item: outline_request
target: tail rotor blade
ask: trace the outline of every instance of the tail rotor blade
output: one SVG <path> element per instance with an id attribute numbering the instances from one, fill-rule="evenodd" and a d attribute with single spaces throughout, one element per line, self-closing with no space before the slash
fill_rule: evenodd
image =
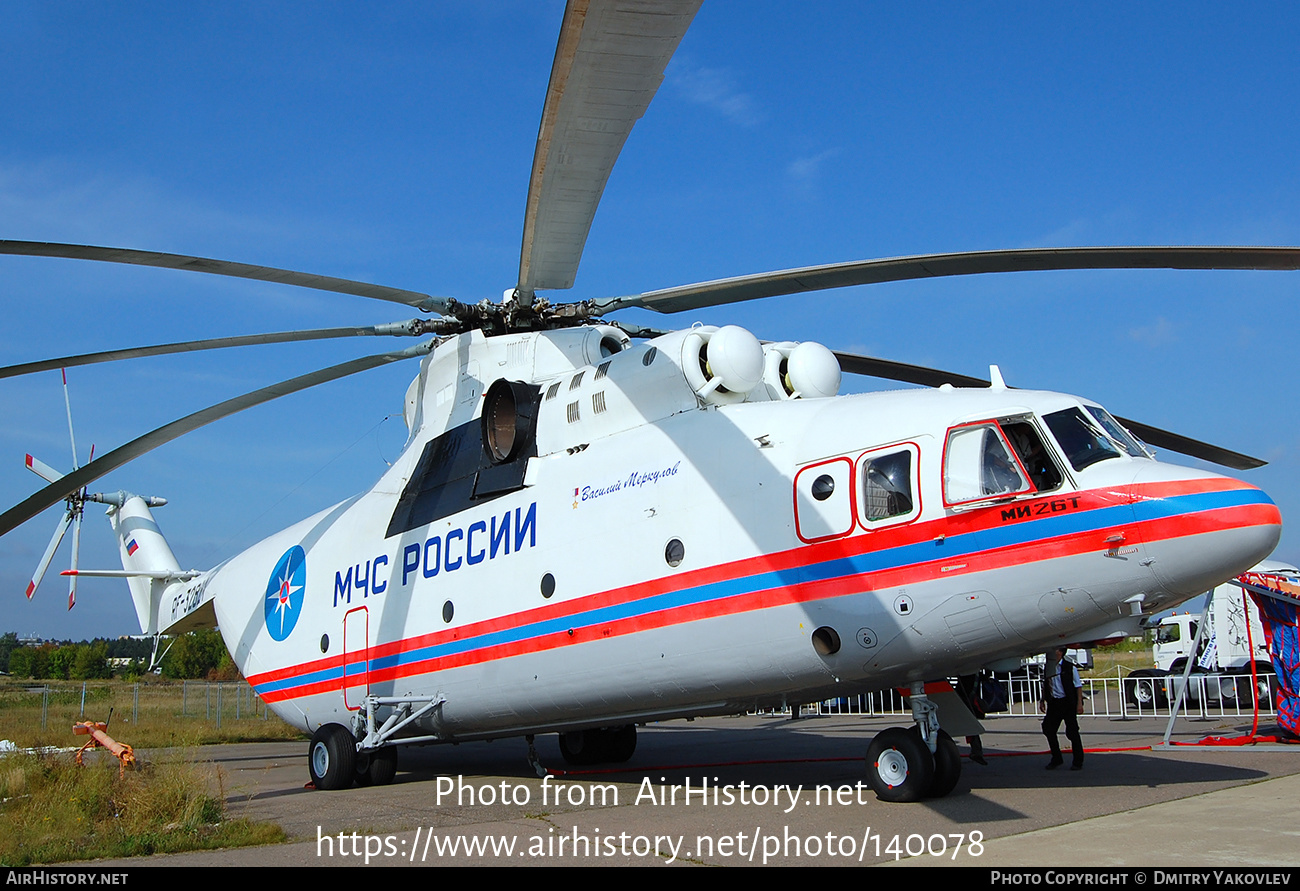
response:
<path id="1" fill-rule="evenodd" d="M 75 604 L 78 575 L 77 576 L 80 536 L 83 514 L 83 510 L 78 510 L 73 525 L 73 532 L 71 566 L 72 573 L 69 577 L 68 609 L 71 610 Z"/>
<path id="2" fill-rule="evenodd" d="M 62 517 L 48 546 L 26 590 L 26 597 L 30 600 L 33 596 L 51 562 L 56 551 L 64 536 L 73 517 L 70 511 Z"/>
<path id="3" fill-rule="evenodd" d="M 65 476 L 38 459 L 29 454 L 25 455 L 25 464 L 27 468 L 50 483 L 55 482 Z"/>
<path id="4" fill-rule="evenodd" d="M 72 468 L 75 472 L 79 467 L 73 425 L 69 391 L 66 373 L 66 370 L 61 368 L 62 383 L 68 422 L 70 439 L 72 454 Z"/>

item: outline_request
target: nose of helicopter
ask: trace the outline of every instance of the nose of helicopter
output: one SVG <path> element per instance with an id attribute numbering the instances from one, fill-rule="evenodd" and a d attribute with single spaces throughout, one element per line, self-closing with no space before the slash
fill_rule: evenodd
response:
<path id="1" fill-rule="evenodd" d="M 1149 565 L 1161 587 L 1174 596 L 1187 597 L 1202 593 L 1253 566 L 1273 552 L 1281 536 L 1281 515 L 1275 503 L 1259 487 L 1205 471 L 1152 462 L 1141 469 L 1130 488 L 1135 517 L 1143 533 Z"/>

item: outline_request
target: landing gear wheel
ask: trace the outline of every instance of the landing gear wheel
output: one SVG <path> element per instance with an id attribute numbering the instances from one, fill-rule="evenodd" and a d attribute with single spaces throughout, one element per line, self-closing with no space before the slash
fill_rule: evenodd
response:
<path id="1" fill-rule="evenodd" d="M 607 757 L 609 761 L 617 763 L 625 763 L 631 758 L 635 751 L 637 739 L 637 730 L 636 725 L 627 725 L 606 730 L 608 745 Z"/>
<path id="2" fill-rule="evenodd" d="M 920 800 L 928 793 L 932 785 L 935 769 L 935 761 L 916 729 L 895 727 L 886 729 L 876 736 L 868 748 L 866 756 L 867 781 L 879 799 L 892 802 L 907 802 Z"/>
<path id="3" fill-rule="evenodd" d="M 573 766 L 583 766 L 597 763 L 605 759 L 608 746 L 607 734 L 603 730 L 566 731 L 559 734 L 559 747 L 565 762 Z"/>
<path id="4" fill-rule="evenodd" d="M 354 764 L 356 786 L 364 787 L 375 785 L 388 785 L 394 780 L 397 766 L 397 747 L 389 746 L 381 749 L 357 752 Z"/>
<path id="5" fill-rule="evenodd" d="M 337 724 L 327 724 L 319 728 L 313 736 L 309 752 L 309 771 L 315 787 L 320 790 L 332 790 L 348 788 L 354 783 L 356 766 L 356 745 L 354 737 L 345 727 Z"/>
<path id="6" fill-rule="evenodd" d="M 372 753 L 367 751 L 357 751 L 354 763 L 354 781 L 357 786 L 362 787 L 371 786 L 370 770 Z"/>
<path id="7" fill-rule="evenodd" d="M 395 776 L 398 764 L 398 750 L 396 746 L 389 746 L 369 752 L 369 762 L 367 776 L 369 783 L 378 786 L 391 784 Z"/>
<path id="8" fill-rule="evenodd" d="M 940 730 L 934 755 L 934 773 L 928 796 L 934 798 L 944 797 L 952 792 L 960 778 L 962 769 L 961 757 L 956 744 L 946 731 Z"/>

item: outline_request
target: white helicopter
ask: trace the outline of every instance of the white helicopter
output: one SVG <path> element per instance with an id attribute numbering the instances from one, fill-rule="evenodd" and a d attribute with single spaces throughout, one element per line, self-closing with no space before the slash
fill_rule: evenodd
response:
<path id="1" fill-rule="evenodd" d="M 1058 644 L 1109 638 L 1259 562 L 1279 541 L 1281 514 L 1263 491 L 1232 479 L 1156 461 L 1146 443 L 1243 469 L 1263 462 L 1112 415 L 1096 403 L 1064 394 L 1010 389 L 994 367 L 988 381 L 790 342 L 765 343 L 736 326 L 658 331 L 608 320 L 631 306 L 668 313 L 824 288 L 943 275 L 1086 268 L 1300 269 L 1300 248 L 1080 248 L 929 255 L 802 268 L 562 305 L 539 297 L 538 290 L 570 288 L 608 174 L 700 3 L 571 0 L 562 25 L 530 182 L 518 282 L 503 302 L 470 304 L 411 291 L 204 258 L 77 245 L 0 241 L 0 253 L 132 263 L 320 288 L 408 305 L 432 316 L 368 329 L 319 329 L 136 348 L 9 366 L 2 375 L 189 350 L 355 335 L 433 335 L 415 346 L 336 365 L 198 411 L 61 475 L 29 461 L 51 484 L 0 516 L 0 535 L 62 500 L 73 522 L 87 500 L 107 503 L 124 568 L 76 573 L 127 578 L 143 633 L 158 635 L 216 626 L 252 687 L 285 720 L 313 734 L 308 765 L 318 789 L 392 781 L 400 745 L 556 734 L 569 763 L 622 762 L 633 756 L 638 723 L 799 703 L 893 685 L 909 687 L 915 727 L 883 731 L 867 749 L 867 779 L 882 799 L 909 800 L 950 793 L 960 777 L 960 760 L 924 684 Z M 421 361 L 405 397 L 407 448 L 373 488 L 292 526 L 208 571 L 183 570 L 153 519 L 150 499 L 124 492 L 89 494 L 87 485 L 136 457 L 204 424 L 289 393 L 410 357 Z M 842 370 L 934 386 L 933 390 L 837 396 Z M 619 561 L 590 561 L 591 552 L 617 545 Z"/>

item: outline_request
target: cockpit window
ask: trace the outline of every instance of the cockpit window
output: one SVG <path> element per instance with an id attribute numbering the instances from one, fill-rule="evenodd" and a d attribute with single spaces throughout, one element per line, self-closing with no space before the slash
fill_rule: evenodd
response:
<path id="1" fill-rule="evenodd" d="M 1018 462 L 1000 433 L 997 423 L 969 425 L 950 431 L 945 452 L 944 485 L 945 500 L 950 505 L 1033 491 L 1033 485 L 1022 471 Z"/>
<path id="2" fill-rule="evenodd" d="M 1120 457 L 1120 453 L 1094 422 L 1078 408 L 1070 408 L 1045 415 L 1044 420 L 1074 469 L 1080 471 L 1102 460 Z"/>
<path id="3" fill-rule="evenodd" d="M 1096 420 L 1115 443 L 1124 451 L 1132 457 L 1147 458 L 1152 457 L 1139 440 L 1131 434 L 1111 415 L 1104 408 L 1088 405 L 1086 410 Z"/>
<path id="4" fill-rule="evenodd" d="M 1046 447 L 1036 426 L 1027 419 L 1001 420 L 1000 425 L 1017 455 L 1022 466 L 1038 492 L 1046 492 L 1058 488 L 1063 480 L 1062 473 Z"/>

